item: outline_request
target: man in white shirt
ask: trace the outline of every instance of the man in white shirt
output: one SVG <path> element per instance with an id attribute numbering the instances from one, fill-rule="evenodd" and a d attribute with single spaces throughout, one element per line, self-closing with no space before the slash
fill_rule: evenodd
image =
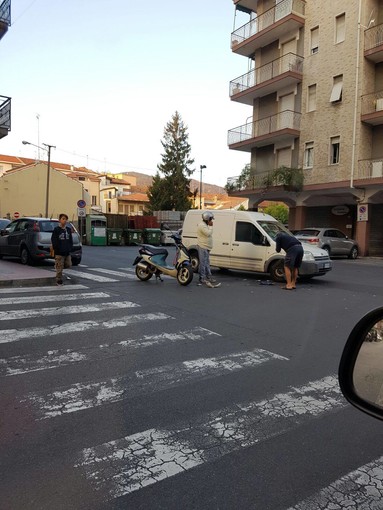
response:
<path id="1" fill-rule="evenodd" d="M 212 212 L 207 211 L 202 214 L 202 222 L 198 225 L 197 232 L 197 240 L 199 260 L 199 285 L 205 285 L 210 288 L 220 287 L 221 283 L 217 284 L 215 280 L 212 277 L 210 266 L 210 252 L 213 247 L 213 224 L 214 216 Z"/>

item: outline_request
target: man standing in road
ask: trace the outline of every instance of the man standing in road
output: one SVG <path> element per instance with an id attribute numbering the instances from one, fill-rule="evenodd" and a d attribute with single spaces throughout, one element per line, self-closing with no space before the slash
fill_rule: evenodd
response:
<path id="1" fill-rule="evenodd" d="M 52 246 L 54 251 L 56 275 L 56 282 L 59 286 L 63 285 L 63 269 L 72 267 L 70 254 L 73 248 L 73 241 L 71 228 L 67 227 L 68 216 L 63 213 L 59 215 L 59 224 L 53 231 L 51 238 Z"/>
<path id="2" fill-rule="evenodd" d="M 212 212 L 207 211 L 202 214 L 202 222 L 198 225 L 197 232 L 197 240 L 199 260 L 199 285 L 205 285 L 211 288 L 219 287 L 221 284 L 216 282 L 212 277 L 210 266 L 210 252 L 213 247 L 213 224 L 214 216 Z"/>
<path id="3" fill-rule="evenodd" d="M 284 266 L 286 281 L 286 286 L 281 287 L 286 290 L 292 290 L 296 289 L 296 282 L 297 280 L 299 267 L 301 266 L 304 252 L 301 242 L 292 235 L 285 232 L 279 232 L 276 237 L 276 250 L 279 254 L 282 248 L 286 253 L 284 262 Z"/>

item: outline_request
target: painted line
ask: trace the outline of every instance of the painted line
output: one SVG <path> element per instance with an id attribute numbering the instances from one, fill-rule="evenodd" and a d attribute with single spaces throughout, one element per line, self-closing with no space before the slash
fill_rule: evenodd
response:
<path id="1" fill-rule="evenodd" d="M 346 509 L 369 510 L 383 508 L 382 504 L 383 496 L 383 456 L 373 461 L 342 477 L 317 493 L 294 506 L 287 510 Z"/>
<path id="2" fill-rule="evenodd" d="M 83 264 L 78 264 L 78 267 L 88 268 L 90 266 Z"/>
<path id="3" fill-rule="evenodd" d="M 60 295 L 48 295 L 32 296 L 14 297 L 0 298 L 0 305 L 31 304 L 47 302 L 62 301 L 75 301 L 79 300 L 88 299 L 109 298 L 111 296 L 109 294 L 102 292 L 91 292 L 87 293 L 83 293 Z"/>
<path id="4" fill-rule="evenodd" d="M 89 273 L 82 272 L 80 271 L 67 269 L 64 274 L 68 274 L 72 276 L 78 276 L 76 277 L 92 280 L 94 281 L 107 283 L 108 282 L 117 282 L 118 280 L 105 277 L 102 276 Z"/>
<path id="5" fill-rule="evenodd" d="M 96 489 L 104 491 L 112 498 L 119 497 L 206 463 L 211 462 L 238 450 L 251 447 L 261 442 L 291 430 L 320 416 L 343 408 L 348 405 L 340 393 L 337 376 L 329 376 L 300 387 L 291 387 L 287 393 L 280 393 L 263 400 L 246 402 L 230 406 L 201 416 L 191 423 L 187 421 L 182 422 L 174 429 L 151 429 L 93 447 L 85 448 L 79 456 L 76 466 L 84 469 L 88 480 L 93 483 Z"/>
<path id="6" fill-rule="evenodd" d="M 26 287 L 20 288 L 13 287 L 13 288 L 0 289 L 0 294 L 12 294 L 23 293 L 46 292 L 55 292 L 70 291 L 75 290 L 88 289 L 89 287 L 79 284 L 74 284 L 74 285 L 58 287 L 56 286 Z"/>
<path id="7" fill-rule="evenodd" d="M 130 267 L 128 268 L 118 268 L 119 270 L 128 272 L 133 273 L 135 273 L 135 269 Z"/>
<path id="8" fill-rule="evenodd" d="M 69 334 L 75 332 L 81 332 L 93 330 L 103 330 L 112 329 L 118 327 L 125 327 L 132 324 L 148 321 L 174 319 L 173 317 L 162 313 L 148 313 L 146 314 L 139 314 L 126 316 L 106 321 L 98 321 L 92 320 L 75 322 L 63 324 L 58 324 L 45 327 L 35 327 L 24 329 L 10 329 L 1 331 L 0 344 L 18 341 L 23 339 L 41 337 L 41 338 L 63 334 Z"/>
<path id="9" fill-rule="evenodd" d="M 117 302 L 107 302 L 96 304 L 79 305 L 59 307 L 54 307 L 35 309 L 20 309 L 5 311 L 0 311 L 0 321 L 7 320 L 16 320 L 39 317 L 57 316 L 104 311 L 139 307 L 140 305 L 130 301 L 119 301 Z"/>
<path id="10" fill-rule="evenodd" d="M 18 375 L 31 372 L 46 370 L 85 361 L 96 361 L 129 354 L 132 350 L 170 343 L 175 343 L 181 341 L 199 341 L 211 336 L 222 336 L 216 333 L 201 327 L 195 327 L 190 330 L 175 332 L 177 333 L 162 333 L 151 335 L 146 335 L 140 338 L 129 339 L 117 343 L 105 344 L 74 350 L 70 349 L 64 350 L 52 350 L 41 356 L 30 354 L 0 359 L 0 376 L 9 376 Z"/>
<path id="11" fill-rule="evenodd" d="M 46 394 L 38 393 L 29 393 L 23 401 L 31 403 L 41 420 L 96 407 L 143 395 L 154 392 L 165 390 L 192 382 L 220 376 L 247 368 L 251 368 L 272 360 L 288 360 L 283 357 L 267 351 L 256 349 L 255 350 L 235 353 L 228 355 L 210 358 L 203 358 L 137 371 L 131 375 L 109 379 L 105 381 L 86 383 L 77 383 L 63 389 Z"/>
<path id="12" fill-rule="evenodd" d="M 89 270 L 102 273 L 108 274 L 112 276 L 118 276 L 128 278 L 134 278 L 133 275 L 128 274 L 124 273 L 125 272 L 111 270 L 103 268 L 88 268 Z"/>

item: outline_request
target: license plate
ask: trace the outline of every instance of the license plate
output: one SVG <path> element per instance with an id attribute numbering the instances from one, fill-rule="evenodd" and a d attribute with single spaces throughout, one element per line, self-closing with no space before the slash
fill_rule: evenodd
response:
<path id="1" fill-rule="evenodd" d="M 331 267 L 330 263 L 325 263 L 324 266 L 325 269 L 327 269 Z"/>

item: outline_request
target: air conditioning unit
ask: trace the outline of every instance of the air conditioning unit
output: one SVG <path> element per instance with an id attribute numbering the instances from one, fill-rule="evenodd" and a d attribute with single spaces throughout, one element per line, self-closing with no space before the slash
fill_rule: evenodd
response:
<path id="1" fill-rule="evenodd" d="M 380 111 L 383 110 L 383 98 L 380 98 L 376 100 L 376 111 Z"/>
<path id="2" fill-rule="evenodd" d="M 372 164 L 372 168 L 371 177 L 382 177 L 383 173 L 383 161 L 373 161 Z"/>

